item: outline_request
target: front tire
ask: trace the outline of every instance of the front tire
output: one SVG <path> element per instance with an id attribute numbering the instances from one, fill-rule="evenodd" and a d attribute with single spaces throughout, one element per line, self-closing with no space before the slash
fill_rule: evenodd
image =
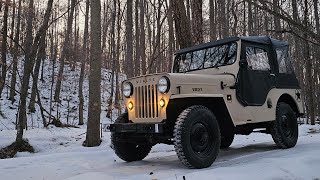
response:
<path id="1" fill-rule="evenodd" d="M 212 112 L 207 108 L 203 106 L 197 105 L 188 108 L 181 112 L 176 121 L 174 129 L 174 146 L 178 157 L 183 164 L 189 168 L 205 168 L 210 166 L 215 160 L 219 152 L 220 148 L 220 143 L 221 139 L 219 126 L 216 118 Z"/>
<path id="2" fill-rule="evenodd" d="M 271 134 L 273 139 L 277 146 L 284 149 L 293 147 L 296 145 L 298 138 L 298 127 L 297 118 L 294 111 L 292 109 L 288 104 L 281 102 L 277 104 L 276 111 L 276 120 L 272 122 L 271 127 Z"/>
<path id="3" fill-rule="evenodd" d="M 113 149 L 116 155 L 121 159 L 128 162 L 137 161 L 144 159 L 149 153 L 151 151 L 152 145 L 148 143 L 142 144 L 131 143 L 127 142 L 125 136 L 124 138 L 123 133 L 116 132 L 112 132 L 111 135 L 111 141 Z M 128 123 L 128 113 L 124 113 L 119 116 L 115 122 L 116 123 Z"/>
<path id="4" fill-rule="evenodd" d="M 221 136 L 221 143 L 220 148 L 223 149 L 229 148 L 232 143 L 234 139 L 234 135 L 235 136 L 232 132 L 232 134 L 228 134 L 228 135 Z"/>

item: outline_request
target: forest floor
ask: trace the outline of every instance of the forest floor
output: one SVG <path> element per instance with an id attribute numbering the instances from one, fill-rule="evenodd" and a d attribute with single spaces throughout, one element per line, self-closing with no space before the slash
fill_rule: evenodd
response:
<path id="1" fill-rule="evenodd" d="M 35 149 L 35 153 L 20 152 L 13 158 L 0 160 L 0 169 L 1 179 L 9 180 L 20 179 L 51 180 L 63 179 L 74 180 L 83 180 L 92 179 L 96 180 L 123 179 L 174 179 L 182 180 L 184 175 L 184 179 L 257 179 L 297 179 L 320 180 L 320 125 L 311 126 L 309 125 L 299 125 L 299 139 L 297 144 L 294 148 L 288 149 L 278 149 L 275 145 L 270 135 L 254 133 L 248 136 L 244 136 L 240 135 L 236 137 L 231 147 L 226 150 L 221 150 L 217 159 L 211 167 L 198 170 L 188 169 L 181 164 L 175 153 L 173 146 L 165 145 L 158 145 L 154 146 L 150 153 L 143 161 L 127 163 L 118 158 L 110 147 L 110 132 L 102 132 L 102 144 L 98 147 L 83 147 L 82 144 L 85 139 L 85 127 L 81 128 L 57 128 L 51 125 L 46 129 L 41 129 L 37 128 L 26 131 L 25 136 Z M 0 141 L 2 147 L 10 144 L 15 138 L 15 130 L 2 130 L 0 133 Z"/>

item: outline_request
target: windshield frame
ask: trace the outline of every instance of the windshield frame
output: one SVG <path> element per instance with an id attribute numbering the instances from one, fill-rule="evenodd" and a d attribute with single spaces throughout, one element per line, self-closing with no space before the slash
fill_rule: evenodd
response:
<path id="1" fill-rule="evenodd" d="M 172 68 L 171 72 L 173 73 L 185 73 L 194 71 L 198 71 L 215 68 L 218 69 L 221 67 L 233 65 L 237 60 L 238 54 L 238 50 L 239 46 L 238 41 L 234 40 L 235 41 L 229 41 L 224 43 L 218 44 L 211 46 L 204 47 L 200 49 L 193 50 L 181 52 L 176 53 L 173 59 Z M 233 44 L 235 45 L 235 49 L 234 52 L 235 52 L 234 56 L 235 60 L 231 63 L 229 64 L 225 64 L 217 65 L 225 58 L 221 58 L 218 62 L 217 60 L 216 65 L 210 67 L 193 69 L 185 71 L 182 71 L 180 72 L 178 68 L 179 68 L 179 62 L 182 60 L 177 60 L 178 57 L 183 54 L 186 54 L 199 51 L 206 51 L 211 48 L 227 45 L 229 45 L 230 48 L 232 43 Z M 204 64 L 206 62 L 203 60 L 202 64 Z M 193 63 L 190 63 L 190 67 L 191 65 Z"/>

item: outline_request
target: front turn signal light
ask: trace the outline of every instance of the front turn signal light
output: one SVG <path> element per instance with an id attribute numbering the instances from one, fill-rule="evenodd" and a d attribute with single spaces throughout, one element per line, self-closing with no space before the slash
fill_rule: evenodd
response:
<path id="1" fill-rule="evenodd" d="M 133 108 L 133 103 L 130 101 L 127 106 L 129 110 L 132 110 Z"/>
<path id="2" fill-rule="evenodd" d="M 159 104 L 161 108 L 165 106 L 165 100 L 163 99 L 162 98 L 159 102 Z"/>

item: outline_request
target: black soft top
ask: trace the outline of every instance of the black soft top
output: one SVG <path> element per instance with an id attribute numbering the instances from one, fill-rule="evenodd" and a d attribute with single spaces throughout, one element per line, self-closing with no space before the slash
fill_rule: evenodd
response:
<path id="1" fill-rule="evenodd" d="M 242 37 L 230 37 L 223 39 L 215 41 L 197 45 L 195 46 L 182 49 L 179 50 L 175 53 L 178 54 L 185 53 L 187 52 L 199 50 L 207 48 L 224 44 L 237 41 L 241 39 L 241 40 L 254 43 L 259 43 L 264 44 L 271 45 L 275 48 L 279 47 L 288 46 L 288 42 L 275 39 L 272 38 L 268 36 L 244 36 Z"/>

